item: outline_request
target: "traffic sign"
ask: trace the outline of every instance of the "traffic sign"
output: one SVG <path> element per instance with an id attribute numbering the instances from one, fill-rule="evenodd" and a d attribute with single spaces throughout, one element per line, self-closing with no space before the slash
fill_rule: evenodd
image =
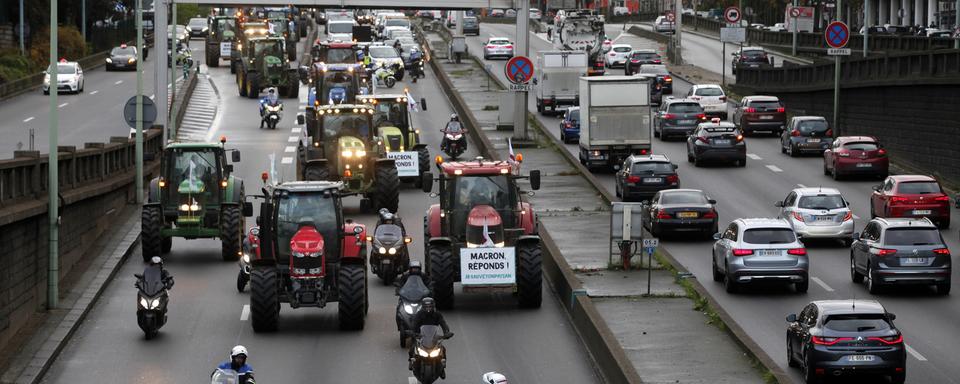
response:
<path id="1" fill-rule="evenodd" d="M 798 7 L 793 7 L 792 9 L 791 7 L 790 13 L 791 17 L 796 18 L 801 16 L 802 10 Z"/>
<path id="2" fill-rule="evenodd" d="M 644 248 L 649 247 L 658 247 L 659 243 L 659 239 L 655 238 L 650 238 L 652 239 L 643 239 L 642 243 Z"/>
<path id="3" fill-rule="evenodd" d="M 725 20 L 729 23 L 736 23 L 740 21 L 741 17 L 741 12 L 739 8 L 735 6 L 730 6 L 724 10 L 724 16 Z"/>
<path id="4" fill-rule="evenodd" d="M 827 50 L 828 55 L 833 56 L 850 56 L 852 50 L 849 48 L 828 48 L 828 52 Z"/>
<path id="5" fill-rule="evenodd" d="M 746 37 L 745 28 L 741 27 L 721 27 L 720 36 L 720 42 L 741 43 L 746 41 Z"/>
<path id="6" fill-rule="evenodd" d="M 829 24 L 826 29 L 824 34 L 827 45 L 833 48 L 844 48 L 848 43 L 850 34 L 848 26 L 844 23 L 840 21 L 834 21 Z"/>
<path id="7" fill-rule="evenodd" d="M 668 22 L 674 22 L 675 20 L 675 14 L 671 11 L 667 11 L 665 15 Z"/>
<path id="8" fill-rule="evenodd" d="M 142 100 L 142 119 L 144 128 L 149 128 L 155 122 L 157 115 L 157 109 L 152 99 L 141 96 Z M 130 128 L 136 128 L 136 112 L 137 96 L 132 96 L 125 104 L 123 112 L 124 119 Z"/>
<path id="9" fill-rule="evenodd" d="M 532 61 L 528 58 L 524 56 L 514 56 L 505 64 L 505 75 L 510 82 L 514 84 L 527 84 L 534 75 L 534 69 Z"/>

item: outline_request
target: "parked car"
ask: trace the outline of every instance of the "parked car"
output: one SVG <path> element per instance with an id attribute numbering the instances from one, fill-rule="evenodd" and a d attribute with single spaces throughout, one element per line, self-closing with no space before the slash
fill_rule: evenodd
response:
<path id="1" fill-rule="evenodd" d="M 736 293 L 742 285 L 754 282 L 779 282 L 792 284 L 798 293 L 807 293 L 809 282 L 808 276 L 809 262 L 805 246 L 799 242 L 789 223 L 782 219 L 751 218 L 747 219 L 742 218 L 732 221 L 723 233 L 714 234 L 715 241 L 712 251 L 712 268 L 714 281 L 723 282 L 728 293 Z"/>
<path id="2" fill-rule="evenodd" d="M 939 227 L 944 229 L 949 228 L 951 214 L 949 204 L 949 197 L 943 191 L 939 183 L 932 176 L 920 175 L 893 175 L 887 177 L 883 184 L 874 186 L 870 201 L 871 205 L 871 217 L 895 218 L 900 217 L 916 218 L 925 217 L 937 223 Z"/>
<path id="3" fill-rule="evenodd" d="M 793 189 L 782 201 L 777 201 L 774 205 L 780 209 L 779 217 L 787 220 L 798 236 L 802 239 L 831 239 L 840 240 L 847 248 L 852 244 L 855 224 L 852 212 L 848 203 L 838 190 L 833 188 L 809 187 Z"/>
<path id="4" fill-rule="evenodd" d="M 740 67 L 751 68 L 769 67 L 772 63 L 772 58 L 769 56 L 763 47 L 744 47 L 740 50 L 732 53 L 733 58 L 731 64 L 731 71 L 735 74 Z"/>
<path id="5" fill-rule="evenodd" d="M 688 162 L 692 162 L 696 166 L 704 165 L 707 161 L 722 162 L 735 162 L 741 167 L 746 166 L 746 143 L 738 128 L 729 122 L 723 122 L 718 118 L 714 118 L 711 122 L 699 124 L 697 128 L 687 139 L 687 154 Z"/>
<path id="6" fill-rule="evenodd" d="M 859 299 L 814 301 L 806 305 L 799 314 L 787 315 L 786 346 L 789 367 L 801 367 L 805 383 L 815 383 L 830 377 L 877 374 L 889 375 L 893 384 L 904 384 L 906 375 L 906 347 L 903 336 L 893 323 L 896 317 L 876 301 Z"/>
<path id="7" fill-rule="evenodd" d="M 687 93 L 687 98 L 697 101 L 703 109 L 706 115 L 719 117 L 725 121 L 728 116 L 728 112 L 727 100 L 723 88 L 717 84 L 694 84 Z"/>
<path id="8" fill-rule="evenodd" d="M 669 95 L 673 93 L 673 79 L 665 65 L 659 64 L 645 64 L 640 66 L 638 73 L 642 75 L 655 76 L 662 82 L 662 92 Z"/>
<path id="9" fill-rule="evenodd" d="M 741 129 L 744 135 L 750 135 L 757 131 L 767 131 L 777 135 L 781 134 L 785 128 L 786 122 L 786 111 L 784 107 L 776 96 L 746 96 L 741 99 L 740 106 L 734 110 L 734 121 Z"/>
<path id="10" fill-rule="evenodd" d="M 679 188 L 680 184 L 679 177 L 675 170 L 679 167 L 663 155 L 631 155 L 623 163 L 616 175 L 616 183 L 615 192 L 617 197 L 621 197 L 623 201 L 640 201 L 649 199 L 659 190 Z"/>
<path id="11" fill-rule="evenodd" d="M 627 16 L 631 14 L 629 10 L 629 8 L 622 6 L 617 6 L 613 8 L 613 12 L 614 16 Z"/>
<path id="12" fill-rule="evenodd" d="M 670 137 L 681 137 L 685 139 L 696 129 L 697 125 L 705 121 L 706 119 L 703 109 L 697 101 L 690 99 L 679 99 L 667 97 L 661 104 L 657 112 L 654 116 L 654 120 L 653 135 L 665 141 Z"/>
<path id="13" fill-rule="evenodd" d="M 836 181 L 845 176 L 860 175 L 868 175 L 883 178 L 887 177 L 889 172 L 889 159 L 885 150 L 875 137 L 865 136 L 842 136 L 836 138 L 830 147 L 823 154 L 824 160 L 823 169 L 825 175 L 831 175 Z"/>
<path id="14" fill-rule="evenodd" d="M 951 255 L 937 227 L 928 218 L 875 218 L 868 223 L 861 234 L 855 235 L 855 240 L 851 248 L 850 272 L 852 281 L 859 284 L 865 281 L 869 292 L 875 294 L 880 292 L 884 285 L 933 285 L 939 295 L 948 295 L 951 288 Z"/>
<path id="15" fill-rule="evenodd" d="M 619 66 L 624 66 L 628 59 L 629 54 L 633 51 L 632 47 L 628 44 L 614 44 L 610 50 L 607 53 L 605 57 L 605 66 L 608 68 L 613 68 Z"/>
<path id="16" fill-rule="evenodd" d="M 666 16 L 658 16 L 654 22 L 654 31 L 660 33 L 675 33 L 675 23 L 671 21 L 670 22 Z"/>
<path id="17" fill-rule="evenodd" d="M 490 37 L 484 46 L 483 55 L 486 60 L 496 57 L 501 57 L 507 59 L 514 57 L 514 47 L 513 42 L 506 38 L 494 37 Z"/>
<path id="18" fill-rule="evenodd" d="M 514 9 L 506 9 L 504 15 L 504 17 L 513 18 L 517 17 L 517 11 Z"/>
<path id="19" fill-rule="evenodd" d="M 627 61 L 624 66 L 625 71 L 625 75 L 629 76 L 639 72 L 640 66 L 648 64 L 662 64 L 662 59 L 655 49 L 636 49 L 631 52 Z"/>
<path id="20" fill-rule="evenodd" d="M 794 116 L 790 120 L 785 129 L 781 134 L 780 145 L 781 153 L 786 153 L 793 157 L 806 153 L 814 153 L 821 154 L 831 146 L 833 139 L 833 133 L 824 117 L 820 116 Z"/>
<path id="21" fill-rule="evenodd" d="M 565 143 L 575 143 L 579 140 L 580 134 L 580 107 L 570 107 L 564 114 L 560 123 L 560 139 Z"/>
<path id="22" fill-rule="evenodd" d="M 708 238 L 718 231 L 718 216 L 715 206 L 717 201 L 708 197 L 703 191 L 694 189 L 668 189 L 659 191 L 652 197 L 649 203 L 644 203 L 641 207 L 644 227 L 655 237 L 678 233 L 698 232 Z"/>
<path id="23" fill-rule="evenodd" d="M 775 24 L 769 27 L 767 27 L 767 30 L 773 32 L 786 32 L 787 30 L 785 23 L 775 23 Z"/>

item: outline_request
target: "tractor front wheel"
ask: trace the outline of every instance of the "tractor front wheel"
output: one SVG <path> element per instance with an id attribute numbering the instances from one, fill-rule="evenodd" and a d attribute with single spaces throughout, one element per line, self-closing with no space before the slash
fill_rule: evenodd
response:
<path id="1" fill-rule="evenodd" d="M 161 250 L 163 254 L 167 254 L 171 251 L 172 247 L 172 238 L 170 237 L 163 237 L 162 244 L 162 248 Z"/>
<path id="2" fill-rule="evenodd" d="M 213 49 L 207 49 L 206 54 L 206 64 L 207 66 L 212 68 L 214 67 L 218 67 L 219 63 L 219 58 L 218 53 L 213 51 Z"/>
<path id="3" fill-rule="evenodd" d="M 454 306 L 454 293 L 453 284 L 457 270 L 450 246 L 430 246 L 428 251 L 429 275 L 432 282 L 434 297 L 438 308 L 443 309 L 452 309 Z"/>
<path id="4" fill-rule="evenodd" d="M 375 175 L 373 197 L 375 201 L 375 209 L 386 208 L 392 212 L 397 212 L 399 201 L 399 179 L 398 172 L 395 166 L 377 166 Z"/>
<path id="5" fill-rule="evenodd" d="M 142 257 L 144 262 L 149 262 L 153 256 L 160 256 L 162 252 L 162 247 L 163 239 L 161 234 L 162 226 L 162 213 L 159 206 L 145 206 L 142 208 L 141 225 L 141 237 Z"/>
<path id="6" fill-rule="evenodd" d="M 286 93 L 287 97 L 295 99 L 299 99 L 299 81 L 297 72 L 293 72 L 288 74 L 286 86 Z"/>
<path id="7" fill-rule="evenodd" d="M 222 257 L 224 261 L 235 261 L 239 259 L 241 249 L 243 225 L 241 211 L 239 206 L 225 206 L 222 211 L 220 231 Z"/>
<path id="8" fill-rule="evenodd" d="M 304 171 L 304 180 L 309 181 L 324 181 L 330 179 L 330 175 L 329 171 L 326 167 L 313 165 L 308 165 Z"/>
<path id="9" fill-rule="evenodd" d="M 418 149 L 418 160 L 419 170 L 421 174 L 415 182 L 416 187 L 419 188 L 422 186 L 422 174 L 429 171 L 430 167 L 430 155 L 428 150 L 425 145 Z"/>
<path id="10" fill-rule="evenodd" d="M 248 81 L 242 72 L 236 75 L 237 82 L 239 95 L 242 97 L 247 97 L 247 93 L 249 88 Z"/>
<path id="11" fill-rule="evenodd" d="M 351 264 L 341 266 L 339 271 L 338 282 L 339 295 L 338 306 L 338 313 L 339 327 L 343 330 L 361 330 L 364 328 L 366 307 L 366 274 L 363 265 Z"/>
<path id="12" fill-rule="evenodd" d="M 278 272 L 274 266 L 260 266 L 254 268 L 251 273 L 250 280 L 251 293 L 250 298 L 251 320 L 252 327 L 255 332 L 269 332 L 276 331 L 278 327 L 279 315 L 280 308 Z"/>
<path id="13" fill-rule="evenodd" d="M 542 301 L 542 255 L 541 248 L 539 243 L 525 243 L 517 246 L 518 264 L 517 288 L 519 301 L 519 306 L 526 308 L 540 308 Z"/>

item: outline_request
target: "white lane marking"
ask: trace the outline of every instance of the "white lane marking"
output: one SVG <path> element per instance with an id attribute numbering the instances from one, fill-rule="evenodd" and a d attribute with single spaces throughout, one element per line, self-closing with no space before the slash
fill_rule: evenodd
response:
<path id="1" fill-rule="evenodd" d="M 66 106 L 70 104 L 67 102 L 68 103 L 63 103 L 58 106 L 58 108 L 61 108 Z"/>
<path id="2" fill-rule="evenodd" d="M 24 123 L 34 120 L 34 117 L 30 116 L 32 117 L 29 117 L 23 120 Z"/>
<path id="3" fill-rule="evenodd" d="M 93 95 L 98 93 L 99 91 L 97 90 L 95 90 L 88 93 L 91 95 Z"/>
<path id="4" fill-rule="evenodd" d="M 291 136 L 288 138 L 288 142 L 292 142 L 291 143 L 299 141 L 299 138 L 296 136 Z"/>
<path id="5" fill-rule="evenodd" d="M 123 83 L 123 80 L 119 80 L 117 81 L 113 84 L 118 85 Z"/>
<path id="6" fill-rule="evenodd" d="M 291 157 L 283 157 L 281 161 L 281 164 L 292 164 L 293 162 L 293 158 Z"/>
<path id="7" fill-rule="evenodd" d="M 295 152 L 295 147 L 293 146 L 286 146 L 284 152 L 287 153 L 291 153 Z"/>
<path id="8" fill-rule="evenodd" d="M 918 360 L 921 361 L 927 361 L 927 358 L 926 358 L 914 349 L 909 345 L 905 344 L 906 349 L 908 353 L 909 353 Z"/>
<path id="9" fill-rule="evenodd" d="M 762 160 L 762 158 L 761 157 L 757 155 L 752 153 L 748 153 L 747 156 L 753 160 Z"/>
<path id="10" fill-rule="evenodd" d="M 810 279 L 823 288 L 827 291 L 830 292 L 834 292 L 834 289 L 829 286 L 824 282 L 820 279 L 816 277 L 811 277 Z"/>
<path id="11" fill-rule="evenodd" d="M 855 219 L 859 220 L 861 218 L 858 215 L 854 214 L 851 216 Z"/>
<path id="12" fill-rule="evenodd" d="M 301 132 L 301 128 L 299 127 L 293 127 L 291 130 L 292 133 L 299 133 Z"/>
<path id="13" fill-rule="evenodd" d="M 802 184 L 797 184 L 798 187 L 802 188 L 806 188 L 806 186 Z"/>
<path id="14" fill-rule="evenodd" d="M 765 165 L 767 168 L 774 172 L 783 172 L 783 170 L 778 167 L 774 165 Z"/>
<path id="15" fill-rule="evenodd" d="M 249 304 L 244 304 L 241 312 L 240 319 L 242 321 L 247 321 L 249 318 L 250 312 L 250 308 Z"/>

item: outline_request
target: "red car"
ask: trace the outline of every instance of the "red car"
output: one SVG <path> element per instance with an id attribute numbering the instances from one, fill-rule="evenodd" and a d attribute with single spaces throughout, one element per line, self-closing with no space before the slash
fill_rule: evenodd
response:
<path id="1" fill-rule="evenodd" d="M 845 176 L 862 175 L 868 175 L 883 178 L 888 177 L 889 161 L 886 151 L 876 138 L 868 136 L 842 136 L 836 138 L 828 149 L 823 154 L 824 158 L 823 169 L 825 175 L 831 175 L 836 181 Z"/>
<path id="2" fill-rule="evenodd" d="M 874 192 L 871 196 L 871 217 L 906 217 L 913 218 L 926 217 L 937 224 L 942 229 L 948 228 L 950 223 L 950 215 L 949 198 L 942 190 L 937 180 L 930 176 L 918 175 L 897 175 L 888 176 L 882 185 L 877 185 L 873 187 Z"/>

